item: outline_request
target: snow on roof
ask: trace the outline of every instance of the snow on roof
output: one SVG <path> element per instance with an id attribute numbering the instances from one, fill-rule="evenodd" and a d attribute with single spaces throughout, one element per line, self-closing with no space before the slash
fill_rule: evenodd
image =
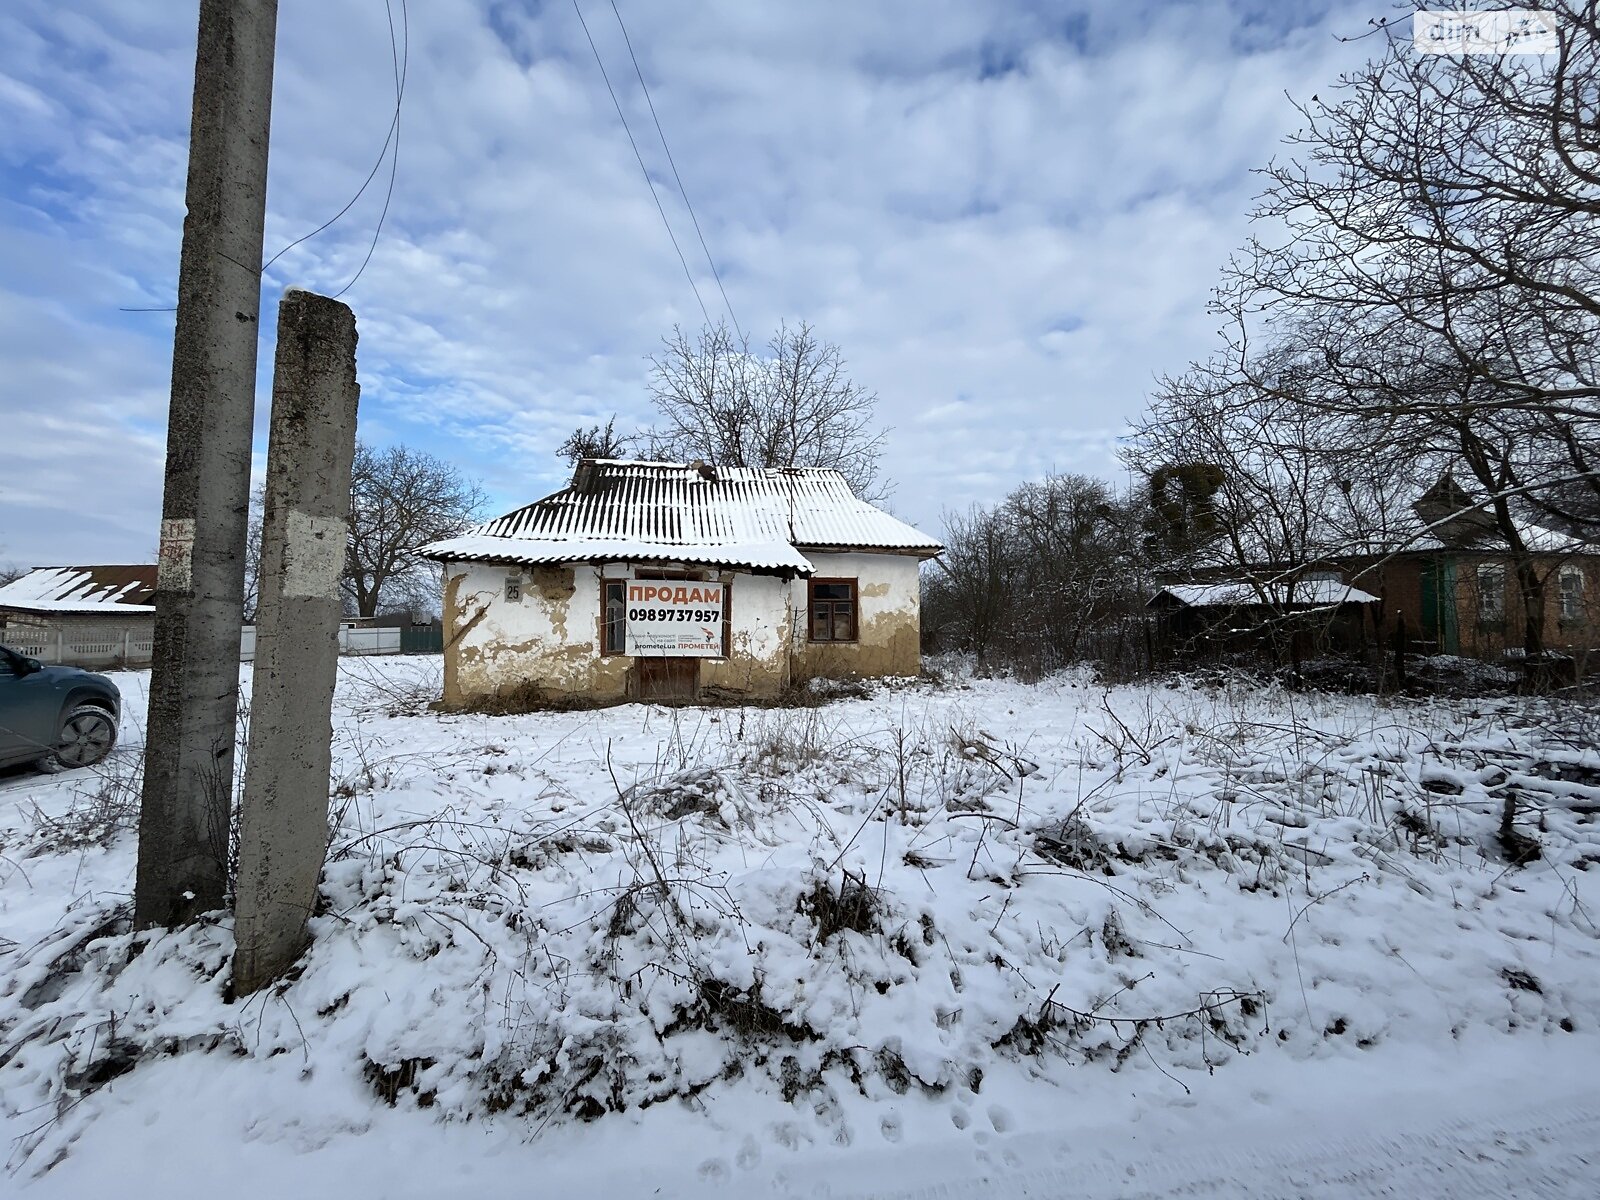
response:
<path id="1" fill-rule="evenodd" d="M 814 568 L 809 560 L 787 543 L 731 543 L 715 547 L 667 543 L 600 539 L 576 539 L 564 541 L 535 541 L 469 533 L 430 544 L 421 551 L 427 557 L 443 561 L 501 561 L 527 564 L 616 560 L 663 560 L 719 566 L 735 566 L 776 570 L 792 570 L 808 575 Z"/>
<path id="2" fill-rule="evenodd" d="M 142 565 L 39 567 L 11 583 L 0 587 L 0 608 L 47 613 L 154 613 L 153 596 L 156 586 L 156 566 Z"/>
<path id="3" fill-rule="evenodd" d="M 591 459 L 579 466 L 570 487 L 452 538 L 422 546 L 418 553 L 435 560 L 480 560 L 531 563 L 609 560 L 669 560 L 811 573 L 812 565 L 798 548 L 904 551 L 931 558 L 943 548 L 938 542 L 854 495 L 841 473 L 827 468 L 704 468 L 682 464 Z"/>
<path id="4" fill-rule="evenodd" d="M 1304 579 L 1294 582 L 1292 590 L 1287 582 L 1266 583 L 1258 586 L 1247 581 L 1227 581 L 1205 584 L 1167 586 L 1157 593 L 1169 595 L 1189 607 L 1236 607 L 1260 605 L 1264 603 L 1294 607 L 1317 607 L 1349 603 L 1369 603 L 1378 601 L 1378 597 L 1335 580 L 1327 579 Z M 1263 602 L 1262 591 L 1268 599 Z"/>

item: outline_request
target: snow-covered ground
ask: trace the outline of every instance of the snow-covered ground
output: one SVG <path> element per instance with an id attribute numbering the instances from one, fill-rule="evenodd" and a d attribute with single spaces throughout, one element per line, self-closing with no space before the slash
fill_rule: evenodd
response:
<path id="1" fill-rule="evenodd" d="M 428 713 L 437 668 L 422 659 L 346 660 L 337 706 L 335 823 L 314 944 L 296 978 L 263 995 L 226 1003 L 227 924 L 155 936 L 125 930 L 135 842 L 126 822 L 147 677 L 119 676 L 130 711 L 124 747 L 98 775 L 0 775 L 0 1107 L 12 1186 L 34 1195 L 284 1195 L 1289 1196 L 1598 1194 L 1600 949 L 1590 866 L 1600 862 L 1600 720 L 1580 706 L 1504 699 L 1422 703 L 1182 685 L 1101 689 L 1085 677 L 892 685 L 799 710 L 621 708 L 506 718 Z M 1507 796 L 1519 801 L 1512 838 L 1500 831 Z"/>

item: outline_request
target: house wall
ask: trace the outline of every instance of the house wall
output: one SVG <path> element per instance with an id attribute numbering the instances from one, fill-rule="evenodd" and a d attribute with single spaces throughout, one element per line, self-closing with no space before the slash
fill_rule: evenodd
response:
<path id="1" fill-rule="evenodd" d="M 529 567 L 457 562 L 447 564 L 444 573 L 444 703 L 453 707 L 489 702 L 513 695 L 547 701 L 617 702 L 636 693 L 633 656 L 601 654 L 602 579 L 634 578 L 638 568 L 622 564 Z M 920 671 L 918 561 L 912 556 L 820 553 L 808 553 L 821 577 L 855 578 L 858 582 L 858 638 L 855 643 L 814 645 L 806 641 L 808 602 L 806 580 L 708 570 L 707 577 L 728 586 L 729 657 L 698 659 L 700 690 L 758 697 L 775 697 L 794 678 L 911 675 Z M 521 601 L 505 599 L 507 576 L 520 572 Z"/>
<path id="2" fill-rule="evenodd" d="M 640 568 L 622 564 L 527 567 L 472 563 L 450 563 L 444 574 L 445 705 L 482 703 L 517 692 L 531 692 L 534 698 L 553 701 L 615 702 L 628 698 L 635 690 L 632 655 L 601 655 L 602 579 L 632 579 Z M 698 660 L 700 688 L 764 696 L 777 695 L 786 683 L 789 630 L 786 583 L 774 577 L 708 570 L 707 577 L 725 584 L 729 609 L 729 658 Z M 519 570 L 523 587 L 520 603 L 505 600 L 506 577 Z"/>
<path id="3" fill-rule="evenodd" d="M 823 678 L 914 676 L 920 673 L 920 561 L 912 555 L 833 553 L 801 549 L 816 567 L 816 578 L 856 578 L 859 604 L 857 639 L 854 643 L 811 643 L 808 639 L 809 592 L 807 580 L 797 579 L 790 584 L 790 607 L 794 615 L 796 679 Z"/>
<path id="4" fill-rule="evenodd" d="M 1423 611 L 1423 576 L 1432 563 L 1448 558 L 1455 566 L 1456 652 L 1471 657 L 1496 657 L 1509 648 L 1520 648 L 1524 643 L 1524 608 L 1512 563 L 1503 556 L 1459 552 L 1454 554 L 1406 555 L 1353 575 L 1357 585 L 1381 596 L 1384 634 L 1390 636 L 1404 613 L 1408 640 L 1428 639 Z M 1536 567 L 1546 579 L 1542 633 L 1546 648 L 1579 652 L 1600 648 L 1600 555 L 1546 556 L 1535 558 Z M 1479 565 L 1496 564 L 1503 566 L 1503 621 L 1480 621 Z M 1577 620 L 1561 619 L 1560 576 L 1563 568 L 1577 568 L 1584 576 L 1583 603 Z M 1444 641 L 1435 629 L 1431 641 Z"/>
<path id="5" fill-rule="evenodd" d="M 447 563 L 444 572 L 443 597 L 444 653 L 444 702 L 448 706 L 487 702 L 530 687 L 540 697 L 581 694 L 603 699 L 622 696 L 628 661 L 599 655 L 597 639 L 600 613 L 599 581 L 593 565 L 526 567 L 478 563 Z M 506 580 L 515 575 L 521 582 L 521 602 L 506 600 Z"/>

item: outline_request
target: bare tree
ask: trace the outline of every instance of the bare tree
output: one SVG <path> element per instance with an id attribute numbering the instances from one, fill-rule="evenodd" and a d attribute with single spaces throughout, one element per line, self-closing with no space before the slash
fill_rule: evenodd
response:
<path id="1" fill-rule="evenodd" d="M 479 485 L 454 466 L 427 453 L 398 445 L 379 450 L 358 442 L 354 459 L 345 588 L 358 616 L 376 616 L 382 605 L 432 603 L 437 599 L 436 579 L 430 567 L 411 553 L 421 544 L 455 535 L 473 523 L 487 498 Z"/>
<path id="2" fill-rule="evenodd" d="M 1299 106 L 1306 127 L 1289 141 L 1294 153 L 1263 171 L 1268 186 L 1253 216 L 1275 235 L 1255 238 L 1229 269 L 1217 300 L 1230 332 L 1228 361 L 1209 365 L 1210 388 L 1248 429 L 1251 412 L 1272 409 L 1276 428 L 1326 420 L 1338 429 L 1337 453 L 1383 464 L 1382 479 L 1451 467 L 1476 486 L 1495 531 L 1509 548 L 1526 618 L 1524 648 L 1542 650 L 1545 581 L 1526 533 L 1530 514 L 1591 537 L 1600 536 L 1600 477 L 1593 451 L 1600 438 L 1600 200 L 1597 17 L 1593 0 L 1553 0 L 1560 52 L 1548 58 L 1421 55 L 1392 31 L 1376 59 L 1343 80 L 1331 98 Z M 1322 474 L 1347 479 L 1346 466 Z"/>
<path id="3" fill-rule="evenodd" d="M 781 326 L 761 354 L 722 323 L 693 336 L 676 327 L 652 361 L 651 395 L 662 422 L 649 433 L 652 456 L 685 461 L 696 459 L 733 467 L 824 467 L 839 470 L 859 496 L 881 497 L 877 470 L 886 432 L 875 423 L 876 394 L 850 379 L 840 348 L 819 338 L 810 325 Z"/>
<path id="4" fill-rule="evenodd" d="M 8 584 L 28 574 L 28 569 L 18 566 L 9 560 L 0 563 L 0 587 Z"/>
<path id="5" fill-rule="evenodd" d="M 974 654 L 982 668 L 995 663 L 1046 671 L 1070 662 L 1091 659 L 1123 669 L 1142 653 L 1141 605 L 1145 572 L 1141 541 L 1144 511 L 1137 497 L 1117 497 L 1104 482 L 1078 475 L 1057 475 L 1019 486 L 1000 505 L 945 516 L 945 553 L 929 568 L 923 600 L 924 624 L 936 641 Z"/>
<path id="6" fill-rule="evenodd" d="M 245 554 L 245 569 L 242 616 L 245 624 L 254 624 L 260 597 L 260 583 L 265 495 L 265 484 L 259 484 L 251 490 Z"/>
<path id="7" fill-rule="evenodd" d="M 557 454 L 573 467 L 585 459 L 625 459 L 631 452 L 637 440 L 634 436 L 616 433 L 615 428 L 616 417 L 612 415 L 603 426 L 597 424 L 576 429 L 557 449 Z"/>
<path id="8" fill-rule="evenodd" d="M 1123 457 L 1148 480 L 1152 547 L 1165 571 L 1202 566 L 1225 567 L 1254 584 L 1264 604 L 1274 591 L 1293 601 L 1293 577 L 1300 568 L 1326 562 L 1386 535 L 1428 467 L 1377 453 L 1363 431 L 1363 416 L 1309 398 L 1323 384 L 1291 350 L 1276 346 L 1261 358 L 1237 364 L 1224 357 L 1193 365 L 1182 375 L 1162 378 L 1146 415 L 1135 424 Z"/>

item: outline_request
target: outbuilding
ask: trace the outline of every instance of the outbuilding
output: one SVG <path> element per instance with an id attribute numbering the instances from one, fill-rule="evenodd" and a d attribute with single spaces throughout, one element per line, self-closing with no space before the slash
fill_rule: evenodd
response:
<path id="1" fill-rule="evenodd" d="M 153 564 L 40 567 L 0 588 L 0 641 L 21 653 L 50 662 L 88 667 L 141 666 L 151 663 L 157 567 Z"/>
<path id="2" fill-rule="evenodd" d="M 688 701 L 707 696 L 770 698 L 807 679 L 917 675 L 920 669 L 920 563 L 943 549 L 935 540 L 856 496 L 838 471 L 817 468 L 719 469 L 707 465 L 584 459 L 567 488 L 419 552 L 443 567 L 444 701 L 448 707 L 499 701 L 603 703 L 632 699 Z"/>

